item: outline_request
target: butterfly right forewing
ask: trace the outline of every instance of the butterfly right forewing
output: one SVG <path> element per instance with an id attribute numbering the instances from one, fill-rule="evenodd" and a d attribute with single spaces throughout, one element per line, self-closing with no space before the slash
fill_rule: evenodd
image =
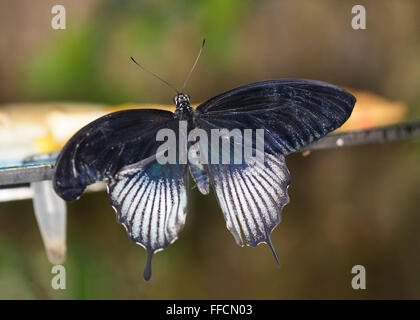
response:
<path id="1" fill-rule="evenodd" d="M 290 201 L 286 190 L 290 183 L 289 172 L 286 166 L 284 157 L 315 141 L 343 124 L 351 114 L 356 99 L 345 90 L 324 82 L 300 79 L 281 79 L 252 83 L 220 94 L 197 107 L 196 126 L 202 128 L 209 134 L 212 129 L 226 128 L 230 130 L 239 129 L 242 133 L 246 129 L 264 129 L 264 143 L 263 147 L 264 161 L 256 164 L 231 164 L 209 163 L 207 169 L 213 188 L 226 220 L 227 226 L 238 244 L 243 245 L 241 231 L 244 235 L 247 244 L 253 246 L 263 242 L 268 243 L 272 248 L 270 236 L 271 231 L 280 221 L 282 208 Z M 256 141 L 250 141 L 254 154 L 257 149 Z M 209 153 L 221 151 L 209 149 Z"/>
<path id="2" fill-rule="evenodd" d="M 352 112 L 355 101 L 354 96 L 339 87 L 319 81 L 300 79 L 279 79 L 253 83 L 234 89 L 219 95 L 198 106 L 198 125 L 203 127 L 251 129 L 264 128 L 267 142 L 265 152 L 279 152 L 285 155 L 298 150 L 307 144 L 311 143 L 339 127 L 346 121 Z"/>

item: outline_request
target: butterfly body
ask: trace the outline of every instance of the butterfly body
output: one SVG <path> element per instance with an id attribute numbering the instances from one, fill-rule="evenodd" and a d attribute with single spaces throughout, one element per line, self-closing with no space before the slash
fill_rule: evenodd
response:
<path id="1" fill-rule="evenodd" d="M 148 255 L 144 277 L 149 280 L 151 273 L 151 260 L 153 253 L 164 249 L 176 240 L 185 223 L 187 206 L 188 174 L 189 171 L 199 191 L 208 195 L 211 185 L 230 231 L 238 245 L 256 246 L 261 243 L 267 243 L 278 261 L 270 236 L 271 232 L 281 222 L 281 211 L 289 201 L 287 190 L 290 183 L 290 177 L 284 157 L 315 141 L 343 124 L 351 114 L 356 99 L 352 95 L 339 87 L 320 81 L 297 79 L 280 79 L 253 83 L 236 88 L 216 96 L 193 109 L 188 94 L 180 93 L 174 97 L 175 113 L 155 109 L 127 110 L 112 113 L 96 120 L 80 130 L 68 142 L 61 152 L 57 160 L 53 184 L 56 191 L 65 200 L 72 201 L 77 199 L 88 185 L 99 180 L 106 180 L 110 202 L 117 214 L 117 221 L 126 227 L 130 239 L 146 248 Z M 161 163 L 160 141 L 162 129 L 169 130 L 177 141 L 172 146 L 176 151 L 176 162 Z M 263 160 L 254 162 L 234 161 L 230 156 L 240 153 L 240 159 L 244 159 L 247 131 L 251 132 L 249 145 L 253 154 L 257 154 L 262 144 Z M 208 141 L 215 131 L 222 132 L 219 139 L 228 141 L 226 150 L 221 143 L 215 147 Z M 184 146 L 188 155 L 185 162 L 180 161 Z M 235 131 L 241 134 L 242 140 L 237 140 L 231 135 Z M 263 138 L 258 140 L 258 130 L 263 131 Z M 189 140 L 193 132 L 199 139 Z M 226 156 L 228 161 L 222 161 Z"/>
<path id="2" fill-rule="evenodd" d="M 174 117 L 180 120 L 186 120 L 191 125 L 193 125 L 194 121 L 194 116 L 195 110 L 191 107 L 189 94 L 188 95 L 184 93 L 179 93 L 173 98 L 176 108 L 174 115 Z"/>

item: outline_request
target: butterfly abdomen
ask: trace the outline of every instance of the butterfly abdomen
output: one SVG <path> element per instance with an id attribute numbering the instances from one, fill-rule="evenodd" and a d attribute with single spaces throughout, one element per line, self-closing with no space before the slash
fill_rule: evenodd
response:
<path id="1" fill-rule="evenodd" d="M 209 194 L 209 189 L 210 187 L 208 174 L 203 165 L 197 164 L 191 164 L 190 162 L 189 166 L 189 170 L 192 177 L 199 191 L 204 195 L 205 195 Z"/>

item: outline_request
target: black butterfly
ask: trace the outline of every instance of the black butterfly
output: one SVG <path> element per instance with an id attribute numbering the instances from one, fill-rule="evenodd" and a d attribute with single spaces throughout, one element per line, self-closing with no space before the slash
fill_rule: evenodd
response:
<path id="1" fill-rule="evenodd" d="M 105 180 L 108 188 L 109 201 L 117 213 L 117 221 L 125 226 L 131 240 L 146 248 L 148 256 L 144 277 L 147 281 L 151 275 L 151 259 L 154 253 L 165 248 L 176 240 L 185 223 L 187 204 L 187 192 L 188 170 L 202 194 L 208 194 L 211 184 L 225 218 L 227 227 L 239 245 L 255 246 L 260 243 L 268 243 L 277 261 L 277 256 L 270 240 L 271 231 L 280 223 L 282 209 L 289 201 L 287 190 L 290 183 L 289 173 L 285 161 L 285 156 L 302 148 L 342 125 L 350 115 L 356 100 L 351 94 L 336 86 L 324 82 L 300 79 L 282 79 L 264 81 L 245 85 L 231 90 L 214 97 L 193 109 L 188 94 L 180 93 L 175 96 L 176 112 L 153 109 L 141 109 L 118 111 L 99 118 L 78 131 L 67 143 L 58 157 L 53 182 L 55 191 L 65 200 L 73 201 L 79 198 L 87 186 L 99 180 Z M 155 159 L 159 145 L 156 141 L 156 133 L 163 128 L 169 128 L 178 133 L 180 119 L 188 122 L 188 131 L 199 127 L 210 134 L 212 128 L 241 129 L 264 129 L 264 162 L 236 164 L 161 164 Z"/>

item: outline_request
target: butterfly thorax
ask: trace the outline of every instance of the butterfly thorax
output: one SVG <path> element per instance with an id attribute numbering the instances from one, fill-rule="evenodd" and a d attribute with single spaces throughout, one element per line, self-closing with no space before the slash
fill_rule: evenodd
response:
<path id="1" fill-rule="evenodd" d="M 180 120 L 185 120 L 189 122 L 193 119 L 193 116 L 194 110 L 191 106 L 190 101 L 190 96 L 184 93 L 178 93 L 174 98 L 174 102 L 176 106 L 175 117 Z"/>

